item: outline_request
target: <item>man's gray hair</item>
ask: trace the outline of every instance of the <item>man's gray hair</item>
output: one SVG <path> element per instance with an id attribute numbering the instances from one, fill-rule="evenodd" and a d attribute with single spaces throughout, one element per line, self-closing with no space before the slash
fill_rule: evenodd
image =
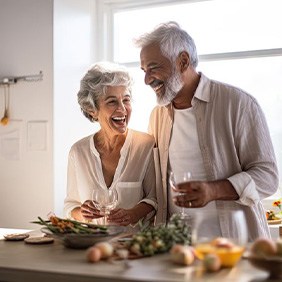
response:
<path id="1" fill-rule="evenodd" d="M 169 59 L 173 64 L 176 60 L 176 59 L 181 52 L 186 51 L 189 55 L 191 65 L 196 68 L 198 64 L 198 58 L 196 46 L 191 36 L 184 30 L 180 28 L 179 24 L 173 21 L 168 22 L 160 24 L 151 32 L 143 34 L 138 38 L 134 40 L 135 45 L 140 48 L 146 47 L 152 44 L 159 44 L 162 54 Z"/>

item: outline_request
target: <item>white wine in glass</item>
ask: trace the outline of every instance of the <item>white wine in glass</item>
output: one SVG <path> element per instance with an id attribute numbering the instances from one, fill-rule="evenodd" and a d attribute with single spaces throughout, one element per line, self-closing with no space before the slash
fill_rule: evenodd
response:
<path id="1" fill-rule="evenodd" d="M 106 225 L 106 218 L 110 213 L 110 211 L 114 209 L 116 207 L 118 200 L 118 195 L 117 190 L 113 188 L 105 189 L 101 187 L 95 187 L 95 189 L 93 189 L 92 196 L 92 200 L 94 205 L 100 212 L 104 217 L 103 218 L 103 225 Z"/>

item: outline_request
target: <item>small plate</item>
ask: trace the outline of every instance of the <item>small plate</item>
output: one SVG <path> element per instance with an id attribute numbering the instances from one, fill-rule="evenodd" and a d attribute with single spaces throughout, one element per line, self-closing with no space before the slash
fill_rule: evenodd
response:
<path id="1" fill-rule="evenodd" d="M 277 219 L 273 220 L 267 220 L 267 221 L 269 225 L 276 224 L 280 224 L 282 221 L 282 219 Z"/>
<path id="2" fill-rule="evenodd" d="M 10 234 L 4 235 L 5 240 L 10 241 L 21 241 L 29 237 L 29 234 L 23 233 L 13 233 L 15 234 Z"/>
<path id="3" fill-rule="evenodd" d="M 106 241 L 124 232 L 125 232 L 125 227 L 121 226 L 107 226 L 107 229 L 108 233 L 106 234 L 101 233 L 93 234 L 77 234 L 73 233 L 65 234 L 56 234 L 52 233 L 47 227 L 41 228 L 41 231 L 49 236 L 51 236 L 54 238 L 60 239 L 62 240 L 65 247 L 77 249 L 84 249 L 94 245 L 96 243 L 102 241 Z"/>
<path id="4" fill-rule="evenodd" d="M 28 244 L 47 244 L 52 243 L 54 242 L 54 238 L 43 236 L 45 237 L 39 236 L 37 237 L 31 237 L 24 239 L 24 242 Z"/>

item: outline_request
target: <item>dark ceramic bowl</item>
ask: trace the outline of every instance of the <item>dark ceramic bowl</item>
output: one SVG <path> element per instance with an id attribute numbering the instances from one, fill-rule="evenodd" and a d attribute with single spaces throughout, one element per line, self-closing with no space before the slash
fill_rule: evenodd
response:
<path id="1" fill-rule="evenodd" d="M 41 231 L 49 236 L 53 237 L 62 241 L 65 247 L 69 248 L 80 249 L 84 249 L 94 245 L 99 242 L 109 240 L 118 235 L 124 232 L 125 232 L 125 227 L 119 226 L 107 226 L 107 231 L 109 231 L 105 234 L 101 233 L 93 234 L 77 234 L 73 233 L 65 234 L 55 234 L 51 232 L 48 228 L 42 228 Z"/>
<path id="2" fill-rule="evenodd" d="M 268 272 L 269 274 L 269 278 L 272 279 L 281 279 L 282 282 L 282 256 L 269 256 L 261 257 L 253 255 L 249 255 L 246 257 L 253 266 L 260 269 Z"/>

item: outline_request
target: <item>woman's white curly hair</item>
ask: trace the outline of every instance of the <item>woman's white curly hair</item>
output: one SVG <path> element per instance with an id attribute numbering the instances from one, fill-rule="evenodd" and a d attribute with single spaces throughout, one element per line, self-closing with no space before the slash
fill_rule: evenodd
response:
<path id="1" fill-rule="evenodd" d="M 106 62 L 98 62 L 91 67 L 87 72 L 82 79 L 80 83 L 80 89 L 77 95 L 78 99 L 78 102 L 83 113 L 91 122 L 95 121 L 89 113 L 99 109 L 98 101 L 102 96 L 106 95 L 108 85 L 109 86 L 125 86 L 127 91 L 131 97 L 132 89 L 132 79 L 128 72 L 126 68 L 120 65 L 114 63 Z"/>

